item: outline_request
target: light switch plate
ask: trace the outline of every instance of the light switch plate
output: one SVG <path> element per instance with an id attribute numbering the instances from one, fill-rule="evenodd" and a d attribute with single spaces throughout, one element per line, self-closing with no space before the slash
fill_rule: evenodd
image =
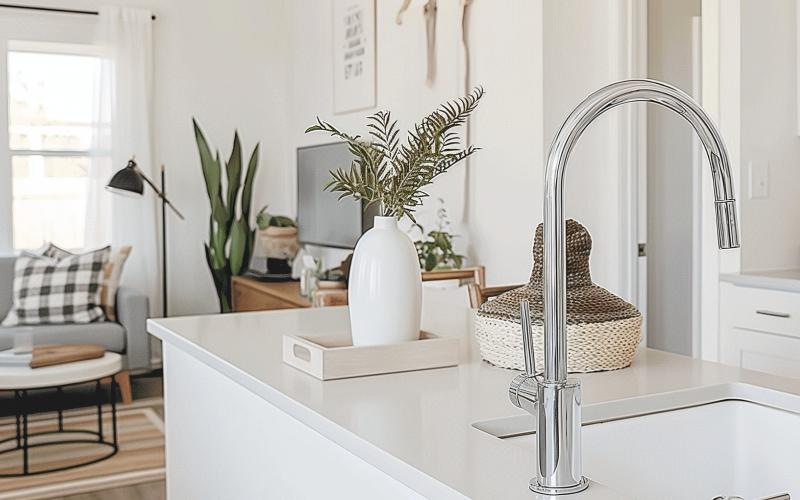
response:
<path id="1" fill-rule="evenodd" d="M 748 162 L 748 169 L 749 199 L 764 199 L 769 197 L 769 165 L 767 161 L 763 160 L 752 160 Z"/>

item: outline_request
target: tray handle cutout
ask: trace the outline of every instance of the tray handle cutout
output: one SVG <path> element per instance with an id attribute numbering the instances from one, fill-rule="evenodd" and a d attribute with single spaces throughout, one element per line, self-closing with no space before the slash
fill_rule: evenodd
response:
<path id="1" fill-rule="evenodd" d="M 292 347 L 292 352 L 295 357 L 301 360 L 306 362 L 310 362 L 311 358 L 311 353 L 309 349 L 303 346 L 295 343 Z"/>

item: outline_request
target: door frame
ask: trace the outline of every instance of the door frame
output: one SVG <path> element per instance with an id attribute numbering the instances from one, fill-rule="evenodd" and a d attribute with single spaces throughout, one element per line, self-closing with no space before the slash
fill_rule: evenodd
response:
<path id="1" fill-rule="evenodd" d="M 700 43 L 693 63 L 700 69 L 696 83 L 701 105 L 718 126 L 727 148 L 735 192 L 740 192 L 740 0 L 701 0 L 701 16 L 696 29 Z M 708 360 L 719 361 L 719 273 L 731 273 L 740 271 L 740 250 L 720 251 L 717 246 L 712 177 L 701 172 L 709 170 L 708 161 L 699 141 L 695 139 L 697 153 L 695 168 L 697 189 L 693 211 L 693 238 L 696 242 L 692 254 L 692 316 L 692 356 Z M 631 106 L 622 113 L 620 132 L 620 191 L 623 195 L 620 218 L 622 240 L 620 259 L 620 294 L 639 308 L 645 318 L 647 313 L 647 257 L 638 257 L 638 243 L 647 243 L 647 106 Z M 647 0 L 620 0 L 620 57 L 619 74 L 625 78 L 644 78 L 647 74 Z M 647 338 L 646 318 L 643 327 L 644 346 Z"/>
<path id="2" fill-rule="evenodd" d="M 642 328 L 644 340 L 642 345 L 646 345 L 647 277 L 647 258 L 639 256 L 639 244 L 647 242 L 647 105 L 620 107 L 619 160 L 620 167 L 619 174 L 621 200 L 619 220 L 621 240 L 619 260 L 620 278 L 620 296 L 633 303 L 641 311 L 644 321 Z M 619 5 L 619 61 L 618 74 L 623 78 L 647 78 L 647 0 L 620 0 Z"/>
<path id="3" fill-rule="evenodd" d="M 725 143 L 729 158 L 734 191 L 738 195 L 736 204 L 739 214 L 741 205 L 740 174 L 740 154 L 741 150 L 740 131 L 740 74 L 741 0 L 701 0 L 702 60 L 702 106 L 718 127 Z M 722 251 L 717 247 L 716 226 L 712 180 L 710 175 L 702 175 L 700 198 L 697 217 L 700 222 L 699 262 L 700 270 L 700 312 L 699 316 L 700 358 L 719 362 L 720 310 L 719 291 L 721 273 L 740 272 L 740 249 Z M 707 160 L 704 156 L 704 170 L 709 170 Z"/>
<path id="4" fill-rule="evenodd" d="M 704 150 L 697 134 L 692 134 L 692 248 L 691 281 L 691 356 L 700 359 L 702 351 L 702 322 L 702 289 L 701 284 L 702 272 L 702 214 L 701 209 L 703 205 L 702 188 L 704 175 L 702 171 L 707 168 L 708 162 L 704 154 Z M 692 97 L 699 103 L 703 103 L 703 74 L 702 15 L 692 17 Z"/>

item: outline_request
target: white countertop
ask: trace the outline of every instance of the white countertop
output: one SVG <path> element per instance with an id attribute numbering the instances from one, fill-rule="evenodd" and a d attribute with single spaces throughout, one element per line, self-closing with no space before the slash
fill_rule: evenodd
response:
<path id="1" fill-rule="evenodd" d="M 789 269 L 785 270 L 759 271 L 752 271 L 736 273 L 726 273 L 720 274 L 720 280 L 724 282 L 729 282 L 741 286 L 789 291 L 796 292 L 800 292 L 800 269 Z"/>
<path id="2" fill-rule="evenodd" d="M 428 304 L 423 309 L 423 329 L 438 334 L 462 338 L 461 363 L 456 367 L 322 382 L 281 362 L 281 345 L 283 333 L 310 335 L 332 333 L 348 329 L 347 307 L 261 312 L 148 320 L 148 331 L 230 378 L 384 472 L 430 498 L 525 499 L 537 498 L 526 486 L 534 472 L 535 454 L 471 427 L 473 422 L 525 413 L 509 404 L 508 385 L 516 372 L 495 367 L 481 360 L 472 333 L 474 311 L 444 303 Z M 800 382 L 652 350 L 641 350 L 630 369 L 581 375 L 584 405 L 643 395 L 739 381 L 800 394 Z M 608 499 L 621 497 L 595 484 L 575 499 Z"/>

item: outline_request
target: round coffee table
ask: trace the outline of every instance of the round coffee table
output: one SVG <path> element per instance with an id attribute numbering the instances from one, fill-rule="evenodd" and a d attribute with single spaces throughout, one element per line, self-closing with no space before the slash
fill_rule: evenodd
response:
<path id="1" fill-rule="evenodd" d="M 33 369 L 29 367 L 0 367 L 0 390 L 14 391 L 16 436 L 0 441 L 0 455 L 17 452 L 22 454 L 21 473 L 0 474 L 0 478 L 27 476 L 71 469 L 99 462 L 116 454 L 118 450 L 116 411 L 117 384 L 113 376 L 123 368 L 120 354 L 106 352 L 102 358 L 92 359 Z M 63 387 L 95 382 L 93 403 L 97 408 L 97 431 L 65 428 L 63 413 L 66 401 L 63 395 Z M 93 456 L 87 460 L 53 468 L 32 470 L 30 466 L 29 449 L 71 444 L 95 444 L 109 449 L 100 456 Z M 29 433 L 29 418 L 32 413 L 57 412 L 57 430 Z M 102 408 L 105 397 L 101 382 L 105 378 L 112 379 L 108 395 L 111 405 L 111 441 L 105 438 L 103 427 L 104 418 Z M 29 398 L 30 394 L 39 391 L 55 391 L 55 397 L 47 400 L 47 404 L 42 407 L 33 408 Z"/>

